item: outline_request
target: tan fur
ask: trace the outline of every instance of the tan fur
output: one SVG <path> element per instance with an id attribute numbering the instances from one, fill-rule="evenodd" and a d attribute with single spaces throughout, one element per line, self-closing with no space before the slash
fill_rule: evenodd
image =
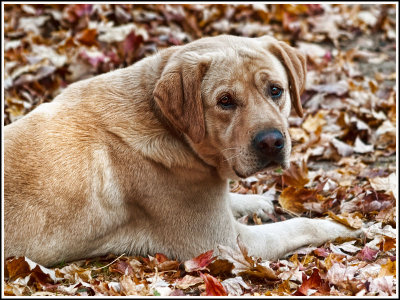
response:
<path id="1" fill-rule="evenodd" d="M 250 254 L 270 259 L 277 258 L 296 248 L 309 243 L 321 243 L 330 238 L 355 234 L 338 224 L 320 220 L 297 219 L 270 225 L 245 226 L 237 222 L 233 217 L 251 208 L 257 210 L 274 208 L 260 196 L 247 197 L 228 193 L 227 178 L 237 178 L 237 174 L 248 176 L 263 170 L 250 147 L 252 136 L 262 128 L 278 128 L 285 136 L 285 158 L 281 165 L 288 167 L 290 147 L 287 119 L 290 112 L 291 96 L 298 113 L 302 113 L 299 97 L 305 82 L 305 60 L 303 55 L 270 37 L 253 39 L 230 36 L 220 36 L 201 39 L 183 46 L 169 48 L 128 67 L 72 84 L 50 103 L 43 104 L 21 119 L 5 127 L 4 134 L 5 257 L 25 255 L 35 261 L 46 265 L 109 253 L 144 255 L 160 252 L 172 258 L 187 259 L 222 244 L 235 247 L 238 233 L 249 248 Z M 227 91 L 235 95 L 240 105 L 233 111 L 222 111 L 217 104 L 218 95 Z M 279 83 L 285 90 L 281 100 L 274 102 L 267 95 L 265 89 L 269 82 Z"/>

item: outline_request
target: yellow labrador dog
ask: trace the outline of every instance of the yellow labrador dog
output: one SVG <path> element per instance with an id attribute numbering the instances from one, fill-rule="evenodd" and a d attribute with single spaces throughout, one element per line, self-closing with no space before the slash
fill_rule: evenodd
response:
<path id="1" fill-rule="evenodd" d="M 221 245 L 235 247 L 237 235 L 248 248 L 250 254 L 272 260 L 304 245 L 317 244 L 342 236 L 355 236 L 359 234 L 337 223 L 326 220 L 301 218 L 266 225 L 246 226 L 236 221 L 234 217 L 254 211 L 273 211 L 273 205 L 260 195 L 241 195 L 229 193 L 228 178 L 243 178 L 277 166 L 288 167 L 291 148 L 287 119 L 292 103 L 298 114 L 302 115 L 300 96 L 305 84 L 306 68 L 305 57 L 295 49 L 270 37 L 250 38 L 223 35 L 198 40 L 183 46 L 168 48 L 131 66 L 72 84 L 50 103 L 42 104 L 24 117 L 4 128 L 4 138 L 5 256 L 26 256 L 39 263 L 47 265 L 110 253 L 140 255 L 163 253 L 170 257 L 185 260 Z"/>

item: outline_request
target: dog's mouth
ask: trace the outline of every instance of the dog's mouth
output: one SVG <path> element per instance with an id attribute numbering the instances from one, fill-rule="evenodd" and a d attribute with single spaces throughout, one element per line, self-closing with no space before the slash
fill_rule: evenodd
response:
<path id="1" fill-rule="evenodd" d="M 269 161 L 269 162 L 262 164 L 264 165 L 259 166 L 253 170 L 243 173 L 238 171 L 234 165 L 233 170 L 238 177 L 243 179 L 256 174 L 262 172 L 273 170 L 274 170 L 280 167 L 285 169 L 285 163 L 277 163 L 273 161 Z"/>

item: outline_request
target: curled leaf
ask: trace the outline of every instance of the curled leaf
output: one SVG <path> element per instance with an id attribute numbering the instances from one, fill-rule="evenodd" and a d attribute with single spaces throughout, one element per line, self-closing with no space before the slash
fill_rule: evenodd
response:
<path id="1" fill-rule="evenodd" d="M 232 271 L 234 274 L 251 276 L 249 277 L 264 278 L 270 280 L 277 280 L 279 279 L 275 273 L 272 269 L 266 266 L 259 264 L 251 257 L 248 254 L 246 247 L 237 238 L 238 245 L 240 252 L 229 247 L 220 245 L 218 247 L 222 257 L 232 263 L 233 263 L 234 267 Z"/>
<path id="2" fill-rule="evenodd" d="M 212 257 L 213 253 L 213 249 L 208 251 L 190 260 L 184 262 L 184 265 L 186 272 L 191 272 L 198 271 L 206 269 L 208 265 L 216 259 L 216 257 Z"/>
<path id="3" fill-rule="evenodd" d="M 218 279 L 209 274 L 205 273 L 204 274 L 200 272 L 200 277 L 204 280 L 206 288 L 206 296 L 227 296 L 228 294 L 225 289 L 224 287 Z"/>
<path id="4" fill-rule="evenodd" d="M 361 218 L 362 214 L 358 212 L 350 213 L 345 212 L 340 215 L 337 215 L 330 211 L 328 211 L 328 215 L 334 220 L 349 227 L 354 229 L 358 229 L 361 228 L 363 223 Z"/>

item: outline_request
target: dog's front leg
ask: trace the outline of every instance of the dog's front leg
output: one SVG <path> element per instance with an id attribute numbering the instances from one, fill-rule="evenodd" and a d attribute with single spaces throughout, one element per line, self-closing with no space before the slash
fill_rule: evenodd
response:
<path id="1" fill-rule="evenodd" d="M 339 237 L 358 237 L 362 230 L 352 230 L 336 222 L 321 219 L 295 218 L 289 220 L 270 224 L 249 226 L 240 223 L 236 221 L 235 224 L 239 238 L 247 246 L 250 255 L 261 257 L 268 260 L 275 260 L 283 257 L 287 254 L 301 247 L 311 245 L 318 246 L 329 240 L 333 240 Z"/>
<path id="2" fill-rule="evenodd" d="M 269 215 L 274 213 L 274 207 L 272 203 L 271 199 L 261 195 L 249 194 L 244 195 L 235 193 L 230 193 L 230 203 L 233 214 L 235 218 L 238 218 L 247 215 L 251 216 L 255 213 L 263 220 L 261 221 L 266 221 L 270 219 Z"/>

